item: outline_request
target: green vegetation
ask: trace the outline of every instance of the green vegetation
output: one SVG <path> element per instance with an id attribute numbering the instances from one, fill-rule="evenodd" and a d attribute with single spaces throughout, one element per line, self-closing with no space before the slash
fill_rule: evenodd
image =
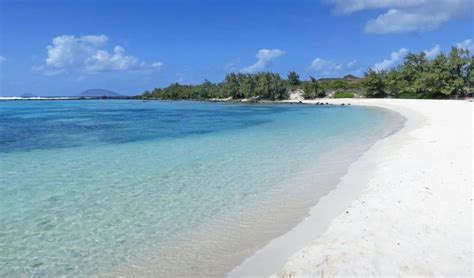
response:
<path id="1" fill-rule="evenodd" d="M 354 80 L 348 81 L 344 79 L 331 79 L 317 80 L 312 77 L 306 81 L 300 80 L 299 75 L 295 72 L 290 72 L 286 80 L 282 79 L 279 74 L 268 72 L 253 74 L 231 73 L 226 75 L 223 82 L 216 84 L 206 80 L 202 84 L 196 85 L 183 85 L 178 83 L 174 83 L 164 88 L 156 88 L 151 91 L 146 91 L 139 97 L 143 99 L 169 99 L 173 100 L 186 99 L 201 100 L 223 98 L 241 99 L 245 98 L 275 100 L 280 100 L 287 99 L 289 91 L 299 89 L 303 90 L 305 99 L 311 99 L 325 97 L 327 91 L 332 90 L 359 88 L 356 82 L 360 83 L 358 78 L 353 77 Z"/>
<path id="2" fill-rule="evenodd" d="M 474 56 L 470 55 L 469 51 L 456 48 L 452 48 L 448 55 L 442 53 L 430 61 L 427 59 L 425 53 L 415 54 L 411 53 L 406 56 L 403 63 L 399 66 L 389 71 L 375 71 L 370 69 L 366 72 L 362 85 L 367 97 L 420 98 L 458 98 L 466 96 L 472 89 L 474 82 L 472 72 L 474 65 Z"/>
<path id="3" fill-rule="evenodd" d="M 377 72 L 371 69 L 369 69 L 365 74 L 364 80 L 362 81 L 362 85 L 365 90 L 366 93 L 366 97 L 384 97 L 385 95 L 385 91 L 386 85 L 384 79 L 383 72 Z"/>
<path id="4" fill-rule="evenodd" d="M 217 98 L 226 98 L 230 97 L 234 99 L 251 98 L 256 98 L 274 100 L 288 99 L 288 81 L 282 79 L 279 74 L 266 72 L 255 74 L 241 74 L 231 73 L 226 75 L 225 80 L 221 83 L 215 84 L 207 80 L 203 83 L 199 85 L 183 85 L 175 83 L 165 88 L 156 88 L 150 92 L 149 90 L 142 94 L 142 99 L 196 99 L 194 100 Z M 293 82 L 300 80 L 297 75 L 295 79 L 293 76 Z"/>
<path id="5" fill-rule="evenodd" d="M 185 85 L 174 83 L 164 88 L 156 88 L 151 91 L 146 91 L 137 98 L 148 99 L 186 99 L 203 100 L 216 98 L 281 100 L 287 99 L 290 91 L 295 90 L 303 90 L 305 99 L 312 99 L 332 95 L 336 98 L 349 98 L 361 95 L 374 98 L 382 97 L 405 98 L 459 98 L 473 93 L 474 77 L 472 73 L 474 65 L 474 57 L 467 50 L 452 48 L 448 55 L 442 53 L 430 61 L 423 52 L 419 54 L 408 53 L 401 65 L 389 71 L 376 71 L 372 69 L 367 70 L 363 79 L 350 74 L 340 78 L 324 78 L 317 80 L 311 76 L 309 80 L 301 80 L 298 74 L 293 71 L 289 72 L 286 80 L 281 78 L 279 74 L 268 72 L 263 72 L 255 74 L 231 73 L 227 74 L 223 82 L 217 84 L 206 80 L 201 84 L 197 85 Z"/>
<path id="6" fill-rule="evenodd" d="M 287 80 L 288 80 L 288 84 L 291 86 L 296 86 L 300 85 L 301 81 L 300 82 L 299 76 L 296 72 L 292 71 L 290 72 L 289 72 Z"/>
<path id="7" fill-rule="evenodd" d="M 304 92 L 304 98 L 307 99 L 312 99 L 316 98 L 323 97 L 326 95 L 325 91 L 322 89 L 319 83 L 315 78 L 311 77 L 310 76 L 310 80 L 304 83 L 302 87 L 302 89 Z"/>
<path id="8" fill-rule="evenodd" d="M 334 90 L 332 91 L 343 90 L 360 89 L 360 78 L 357 78 L 353 80 L 352 79 L 340 78 L 334 78 L 328 79 L 324 78 L 317 81 L 321 84 L 321 88 L 325 91 L 329 91 Z"/>
<path id="9" fill-rule="evenodd" d="M 223 97 L 222 89 L 217 85 L 207 80 L 206 80 L 201 84 L 196 86 L 190 85 L 182 85 L 178 83 L 174 83 L 169 86 L 165 88 L 156 88 L 150 92 L 151 91 L 145 91 L 142 95 L 142 99 L 174 99 L 172 100 L 181 99 L 205 99 L 215 97 Z"/>
<path id="10" fill-rule="evenodd" d="M 350 92 L 336 92 L 334 96 L 334 98 L 354 98 L 354 94 Z"/>

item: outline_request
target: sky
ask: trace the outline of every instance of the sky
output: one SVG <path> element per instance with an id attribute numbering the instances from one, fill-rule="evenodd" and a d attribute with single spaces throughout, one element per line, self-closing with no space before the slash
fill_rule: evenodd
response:
<path id="1" fill-rule="evenodd" d="M 13 96 L 31 94 L 42 96 L 72 96 L 91 88 L 102 88 L 126 95 L 137 95 L 148 89 L 166 86 L 172 83 L 197 84 L 206 79 L 219 83 L 228 72 L 255 73 L 261 71 L 271 71 L 286 76 L 289 71 L 296 71 L 302 78 L 341 77 L 349 73 L 360 76 L 369 68 L 384 70 L 397 65 L 407 53 L 425 51 L 429 59 L 456 46 L 474 51 L 473 0 L 248 0 L 150 1 L 138 0 L 66 0 L 62 1 L 42 0 L 0 0 L 0 96 Z"/>

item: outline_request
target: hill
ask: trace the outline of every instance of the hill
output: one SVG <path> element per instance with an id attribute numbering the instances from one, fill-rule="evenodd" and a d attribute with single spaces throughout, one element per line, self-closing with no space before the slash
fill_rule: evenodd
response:
<path id="1" fill-rule="evenodd" d="M 101 98 L 99 97 L 121 97 L 123 96 L 119 94 L 108 90 L 102 89 L 88 89 L 80 94 L 79 96 L 82 97 Z"/>
<path id="2" fill-rule="evenodd" d="M 30 93 L 26 93 L 21 95 L 20 96 L 20 97 L 25 98 L 30 98 L 39 97 L 35 95 Z"/>
<path id="3" fill-rule="evenodd" d="M 322 82 L 335 81 L 339 81 L 352 83 L 356 83 L 362 80 L 362 78 L 355 76 L 351 74 L 349 74 L 341 78 L 321 78 L 317 80 Z"/>

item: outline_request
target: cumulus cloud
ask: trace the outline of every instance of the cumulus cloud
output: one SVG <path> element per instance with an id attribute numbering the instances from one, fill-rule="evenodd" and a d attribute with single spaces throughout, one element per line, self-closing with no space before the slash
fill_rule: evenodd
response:
<path id="1" fill-rule="evenodd" d="M 366 10 L 382 10 L 383 12 L 376 17 L 368 21 L 365 26 L 365 32 L 378 34 L 393 33 L 418 32 L 429 31 L 437 29 L 443 24 L 451 20 L 467 16 L 472 16 L 473 4 L 473 0 L 322 0 L 325 2 L 334 6 L 334 12 L 341 14 L 349 14 Z"/>
<path id="2" fill-rule="evenodd" d="M 436 14 L 426 14 L 422 12 L 414 11 L 406 11 L 395 9 L 390 9 L 384 14 L 380 15 L 375 19 L 369 20 L 366 25 L 364 31 L 368 33 L 384 34 L 385 33 L 399 33 L 421 31 L 429 31 L 437 29 L 442 24 L 449 20 L 450 16 L 444 12 Z"/>
<path id="3" fill-rule="evenodd" d="M 409 52 L 409 50 L 405 48 L 402 48 L 399 50 L 391 53 L 390 58 L 386 59 L 379 63 L 376 63 L 372 68 L 376 71 L 388 70 L 389 69 L 399 64 Z"/>
<path id="4" fill-rule="evenodd" d="M 429 50 L 425 50 L 423 51 L 428 59 L 432 59 L 434 58 L 441 53 L 441 48 L 439 44 L 438 44 L 433 47 L 433 48 Z"/>
<path id="5" fill-rule="evenodd" d="M 461 49 L 468 50 L 472 53 L 473 51 L 474 53 L 474 41 L 471 39 L 467 39 L 462 42 L 456 44 L 456 47 Z"/>
<path id="6" fill-rule="evenodd" d="M 104 35 L 90 35 L 78 37 L 71 35 L 64 35 L 53 38 L 52 44 L 47 46 L 47 57 L 44 65 L 32 68 L 36 71 L 44 72 L 44 74 L 51 75 L 69 72 L 76 72 L 88 74 L 92 74 L 101 72 L 124 71 L 141 71 L 148 72 L 159 69 L 163 66 L 163 63 L 159 62 L 148 63 L 141 61 L 136 57 L 130 55 L 126 55 L 124 48 L 118 45 L 113 48 L 111 53 L 105 47 L 109 38 Z"/>
<path id="7" fill-rule="evenodd" d="M 3 56 L 0 55 L 0 64 L 6 61 L 7 59 Z"/>
<path id="8" fill-rule="evenodd" d="M 242 72 L 249 73 L 254 73 L 267 69 L 276 59 L 285 54 L 285 51 L 284 51 L 277 49 L 260 49 L 256 56 L 258 58 L 256 63 L 247 67 L 242 70 Z"/>

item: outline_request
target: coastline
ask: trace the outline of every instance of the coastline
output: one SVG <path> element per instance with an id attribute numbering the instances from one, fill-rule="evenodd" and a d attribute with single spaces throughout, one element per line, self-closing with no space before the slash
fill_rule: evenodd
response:
<path id="1" fill-rule="evenodd" d="M 287 184 L 287 188 L 278 189 L 278 194 L 274 191 L 266 191 L 268 195 L 258 202 L 244 204 L 246 210 L 240 209 L 218 221 L 222 227 L 230 227 L 223 229 L 203 229 L 166 255 L 165 259 L 140 259 L 132 264 L 126 265 L 115 272 L 106 274 L 123 276 L 136 275 L 152 275 L 157 276 L 170 275 L 169 270 L 160 265 L 160 261 L 183 261 L 179 258 L 184 256 L 192 258 L 192 263 L 182 263 L 170 274 L 179 277 L 222 277 L 240 263 L 260 248 L 265 246 L 272 239 L 284 234 L 295 226 L 307 216 L 310 208 L 323 196 L 332 191 L 351 163 L 355 161 L 379 139 L 395 132 L 403 126 L 404 120 L 399 114 L 382 108 L 363 108 L 359 111 L 372 111 L 376 116 L 380 115 L 380 119 L 385 119 L 379 132 L 373 134 L 374 138 L 370 139 L 366 136 L 360 140 L 355 139 L 348 141 L 342 137 L 343 141 L 348 144 L 338 144 L 338 149 L 326 153 L 317 159 L 312 155 L 310 160 L 302 164 L 310 168 L 296 166 L 301 163 L 293 163 L 299 170 L 291 170 L 291 177 L 285 181 L 279 179 L 276 183 Z M 303 183 L 309 185 L 316 179 L 310 172 L 317 174 L 317 186 L 294 187 L 295 183 Z M 302 151 L 301 143 L 296 140 L 289 140 Z M 329 169 L 326 162 L 332 158 L 336 157 Z M 286 119 L 292 122 L 296 120 L 291 115 L 287 115 Z M 310 105 L 300 105 L 296 108 L 299 112 L 299 107 L 311 108 Z M 343 110 L 353 110 L 340 107 L 334 107 Z M 318 129 L 305 129 L 318 132 Z M 289 106 L 284 103 L 278 102 L 283 106 Z M 265 152 L 260 148 L 261 155 Z M 298 157 L 297 152 L 291 152 Z M 272 214 L 276 217 L 266 217 Z M 307 154 L 313 153 L 308 149 Z M 337 162 L 341 160 L 348 163 Z M 322 175 L 316 173 L 329 173 Z M 291 149 L 287 145 L 286 150 Z M 192 232 L 198 232 L 197 228 Z"/>
<path id="2" fill-rule="evenodd" d="M 362 276 L 405 275 L 447 275 L 470 276 L 472 272 L 472 166 L 472 102 L 445 100 L 356 99 L 324 99 L 331 104 L 346 104 L 381 107 L 395 111 L 407 118 L 406 126 L 394 134 L 380 140 L 359 159 L 351 165 L 348 171 L 334 190 L 324 197 L 312 208 L 308 217 L 286 234 L 273 240 L 228 273 L 229 277 L 276 275 L 280 277 L 337 275 Z M 302 103 L 314 104 L 319 100 L 309 100 Z"/>

